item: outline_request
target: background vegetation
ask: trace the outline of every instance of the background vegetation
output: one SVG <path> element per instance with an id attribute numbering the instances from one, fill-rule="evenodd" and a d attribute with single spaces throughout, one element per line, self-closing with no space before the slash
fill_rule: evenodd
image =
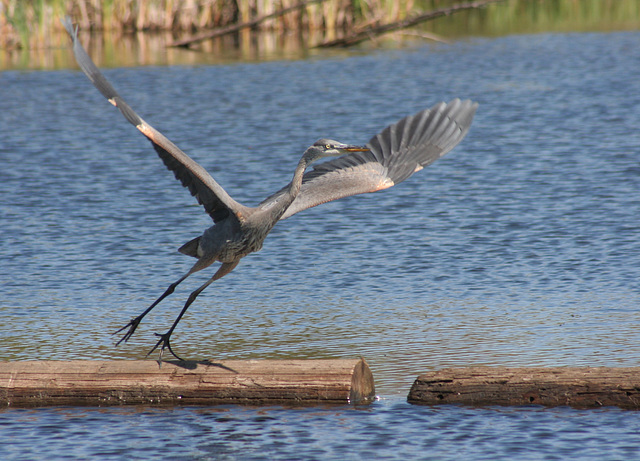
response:
<path id="1" fill-rule="evenodd" d="M 0 0 L 0 49 L 46 47 L 50 38 L 61 30 L 59 18 L 65 15 L 71 15 L 82 30 L 131 32 L 136 31 L 158 31 L 193 32 L 247 21 L 304 2 L 304 7 L 260 24 L 256 29 L 282 31 L 333 31 L 364 27 L 399 20 L 411 14 L 443 7 L 466 0 Z M 506 5 L 493 9 L 492 21 L 505 29 L 522 18 L 532 18 L 543 26 L 551 22 L 565 21 L 573 25 L 603 21 L 637 25 L 640 17 L 640 0 L 505 0 Z"/>
<path id="2" fill-rule="evenodd" d="M 46 37 L 60 29 L 59 18 L 65 15 L 71 15 L 84 30 L 94 30 L 157 31 L 161 30 L 188 31 L 213 28 L 247 21 L 302 2 L 302 0 L 0 0 L 0 47 L 34 46 L 46 42 Z M 271 30 L 320 29 L 336 29 L 350 27 L 357 22 L 371 22 L 377 20 L 392 20 L 403 17 L 414 8 L 414 0 L 320 0 L 308 2 L 305 7 L 261 24 L 258 28 Z M 432 0 L 419 2 L 424 6 L 451 3 L 446 0 Z"/>
<path id="3" fill-rule="evenodd" d="M 470 0 L 0 0 L 0 70 L 59 68 L 75 65 L 68 55 L 68 39 L 58 19 L 69 14 L 79 26 L 83 43 L 101 66 L 186 64 L 190 65 L 237 60 L 287 59 L 305 57 L 310 48 L 323 41 L 340 37 L 343 33 L 357 31 Z M 640 0 L 504 0 L 481 9 L 469 10 L 428 22 L 371 42 L 376 46 L 423 38 L 439 40 L 468 36 L 495 36 L 519 33 L 627 30 L 640 29 Z M 207 30 L 248 21 L 297 4 L 306 1 L 305 7 L 259 24 L 256 33 L 243 33 L 198 43 L 198 53 L 186 53 L 166 46 L 174 41 Z"/>

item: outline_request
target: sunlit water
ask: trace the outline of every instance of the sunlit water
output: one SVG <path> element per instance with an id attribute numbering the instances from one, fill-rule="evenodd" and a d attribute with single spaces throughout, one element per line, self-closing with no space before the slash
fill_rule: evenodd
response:
<path id="1" fill-rule="evenodd" d="M 440 101 L 460 96 L 481 103 L 470 134 L 452 153 L 401 185 L 381 193 L 353 197 L 309 210 L 279 224 L 259 253 L 247 257 L 233 273 L 208 288 L 189 311 L 174 335 L 175 351 L 188 358 L 366 358 L 375 376 L 379 401 L 365 408 L 142 408 L 6 410 L 0 414 L 0 455 L 7 459 L 61 458 L 318 459 L 422 458 L 621 459 L 640 456 L 640 419 L 636 413 L 617 410 L 523 409 L 408 406 L 404 401 L 411 383 L 420 372 L 451 366 L 486 365 L 531 366 L 637 366 L 640 352 L 640 33 L 510 36 L 340 58 L 225 66 L 116 69 L 106 72 L 120 92 L 141 115 L 203 164 L 236 199 L 253 205 L 288 182 L 302 150 L 320 136 L 361 143 L 389 123 Z M 194 262 L 175 250 L 210 225 L 210 219 L 158 160 L 147 141 L 76 71 L 0 73 L 0 360 L 142 358 L 154 343 L 153 333 L 167 330 L 189 292 L 212 276 L 212 269 L 191 277 L 152 313 L 129 343 L 116 348 L 111 333 L 139 313 Z"/>

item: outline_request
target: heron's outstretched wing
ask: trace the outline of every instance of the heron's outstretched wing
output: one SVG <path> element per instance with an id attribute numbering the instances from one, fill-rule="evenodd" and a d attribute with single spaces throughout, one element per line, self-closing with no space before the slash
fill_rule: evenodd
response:
<path id="1" fill-rule="evenodd" d="M 304 175 L 300 192 L 294 201 L 281 218 L 284 219 L 311 207 L 347 196 L 377 191 L 391 187 L 401 182 L 442 156 L 458 144 L 464 137 L 468 131 L 477 107 L 477 103 L 456 99 L 447 104 L 440 103 L 428 109 L 407 117 L 388 127 L 371 139 L 368 144 L 370 151 L 353 153 L 318 165 Z M 274 205 L 284 195 L 285 187 L 262 202 L 259 207 L 268 208 Z"/>
<path id="2" fill-rule="evenodd" d="M 113 87 L 100 72 L 79 42 L 77 35 L 77 29 L 74 30 L 71 20 L 67 17 L 62 21 L 73 41 L 73 51 L 78 64 L 97 89 L 115 106 L 121 111 L 125 118 L 150 140 L 154 148 L 164 163 L 191 193 L 205 209 L 215 222 L 225 218 L 231 213 L 239 217 L 238 214 L 244 207 L 230 197 L 227 193 L 209 174 L 206 170 L 181 150 L 161 133 L 147 123 L 120 97 Z"/>

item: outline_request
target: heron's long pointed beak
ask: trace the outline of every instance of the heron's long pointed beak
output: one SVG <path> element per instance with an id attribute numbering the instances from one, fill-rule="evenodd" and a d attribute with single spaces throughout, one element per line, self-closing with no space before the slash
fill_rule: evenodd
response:
<path id="1" fill-rule="evenodd" d="M 368 147 L 364 146 L 363 146 L 350 145 L 342 149 L 348 152 L 366 152 L 370 150 Z"/>

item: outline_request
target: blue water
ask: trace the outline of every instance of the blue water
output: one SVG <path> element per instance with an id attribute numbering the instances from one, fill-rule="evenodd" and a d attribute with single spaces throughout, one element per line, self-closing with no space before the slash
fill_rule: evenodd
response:
<path id="1" fill-rule="evenodd" d="M 0 455 L 8 459 L 164 458 L 221 459 L 408 459 L 640 459 L 640 415 L 631 411 L 512 408 L 419 407 L 404 402 L 410 385 L 421 372 L 452 366 L 638 366 L 640 353 L 640 32 L 623 33 L 510 36 L 336 58 L 223 66 L 115 69 L 105 72 L 123 96 L 147 120 L 200 162 L 239 201 L 253 205 L 288 182 L 302 150 L 321 136 L 361 144 L 386 125 L 441 100 L 470 97 L 481 104 L 469 135 L 453 152 L 399 186 L 383 192 L 344 199 L 296 215 L 277 226 L 261 251 L 244 259 L 233 273 L 208 288 L 190 309 L 173 336 L 176 352 L 191 359 L 302 358 L 366 358 L 376 379 L 378 401 L 367 407 L 292 408 L 61 408 L 0 411 Z M 154 343 L 153 333 L 166 331 L 189 293 L 212 275 L 210 270 L 191 277 L 150 315 L 129 343 L 116 348 L 111 333 L 140 312 L 193 263 L 175 250 L 210 225 L 210 219 L 158 160 L 147 141 L 114 110 L 78 71 L 0 73 L 0 355 L 3 360 L 142 358 Z"/>

